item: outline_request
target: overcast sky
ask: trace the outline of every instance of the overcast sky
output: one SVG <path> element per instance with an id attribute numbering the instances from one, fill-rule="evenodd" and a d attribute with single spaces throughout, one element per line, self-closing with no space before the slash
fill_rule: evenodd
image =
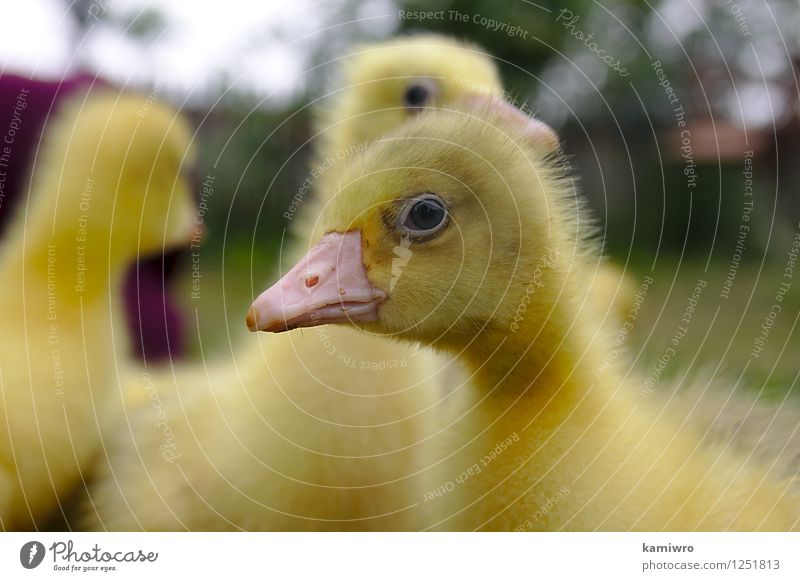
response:
<path id="1" fill-rule="evenodd" d="M 130 21 L 145 8 L 153 7 L 164 16 L 167 26 L 162 36 L 142 43 L 124 34 L 120 26 L 94 25 L 85 39 L 79 37 L 65 0 L 3 0 L 3 25 L 0 37 L 0 70 L 55 77 L 84 67 L 122 86 L 144 87 L 163 84 L 177 98 L 214 99 L 221 88 L 252 93 L 264 99 L 267 106 L 282 106 L 306 84 L 305 68 L 311 48 L 331 41 L 335 32 L 323 29 L 331 25 L 338 37 L 350 39 L 358 28 L 375 37 L 387 36 L 397 27 L 397 10 L 392 0 L 369 0 L 359 5 L 355 28 L 342 11 L 339 0 L 226 0 L 217 2 L 184 0 L 94 0 L 93 11 L 107 11 L 112 21 Z M 725 33 L 718 41 L 734 38 L 742 41 L 723 55 L 730 63 L 718 62 L 719 68 L 743 60 L 737 91 L 716 95 L 719 106 L 737 123 L 767 125 L 787 111 L 797 95 L 785 95 L 781 85 L 792 73 L 784 42 L 797 45 L 800 19 L 789 3 L 776 5 L 774 11 L 761 9 L 760 0 L 737 0 L 747 8 L 747 24 L 760 32 L 745 41 L 734 31 Z M 581 43 L 566 44 L 567 61 L 556 59 L 541 73 L 551 90 L 541 91 L 533 105 L 555 126 L 563 122 L 569 114 L 565 102 L 579 109 L 597 105 L 596 87 L 582 81 L 586 74 L 600 87 L 609 72 Z M 660 0 L 657 11 L 650 14 L 646 44 L 654 46 L 666 61 L 670 54 L 683 59 L 680 43 L 693 32 L 704 29 L 712 1 L 697 3 L 698 9 L 688 12 L 686 0 Z M 625 35 L 615 34 L 606 39 L 611 54 L 632 56 L 637 46 Z M 703 48 L 704 58 L 712 58 L 721 50 L 713 43 Z M 777 34 L 776 22 L 786 29 L 786 35 Z M 600 18 L 609 19 L 604 11 L 598 11 Z M 733 14 L 724 13 L 733 24 Z M 720 0 L 717 7 L 729 5 Z"/>

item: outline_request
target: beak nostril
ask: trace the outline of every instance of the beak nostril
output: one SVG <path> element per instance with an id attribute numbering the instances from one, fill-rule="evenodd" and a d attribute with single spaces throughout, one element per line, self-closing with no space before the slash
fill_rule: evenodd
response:
<path id="1" fill-rule="evenodd" d="M 251 331 L 258 331 L 257 325 L 258 317 L 257 309 L 255 307 L 251 307 L 247 313 L 246 322 L 247 327 Z"/>
<path id="2" fill-rule="evenodd" d="M 386 298 L 385 293 L 373 286 L 368 277 L 361 253 L 361 237 L 359 231 L 352 231 L 344 234 L 331 233 L 322 238 L 318 244 L 277 282 L 256 297 L 246 318 L 247 325 L 252 331 L 282 332 L 290 329 L 336 323 L 349 324 L 356 322 L 377 321 L 380 302 Z"/>

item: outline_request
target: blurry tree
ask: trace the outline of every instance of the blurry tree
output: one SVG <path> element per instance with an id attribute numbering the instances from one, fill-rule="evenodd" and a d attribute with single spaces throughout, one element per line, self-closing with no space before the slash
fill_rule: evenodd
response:
<path id="1" fill-rule="evenodd" d="M 140 11 L 131 11 L 123 13 L 111 20 L 118 27 L 124 30 L 128 36 L 142 43 L 149 43 L 165 31 L 167 27 L 167 20 L 159 10 L 149 7 Z"/>
<path id="2" fill-rule="evenodd" d="M 67 6 L 67 10 L 76 26 L 74 38 L 75 49 L 79 52 L 87 36 L 91 35 L 95 27 L 102 26 L 108 26 L 117 29 L 118 34 L 122 35 L 141 44 L 149 44 L 167 28 L 167 20 L 158 9 L 149 6 L 139 10 L 133 10 L 122 12 L 114 9 L 113 0 L 63 0 Z"/>
<path id="3" fill-rule="evenodd" d="M 756 0 L 722 1 L 708 0 L 666 0 L 643 2 L 636 0 L 554 0 L 495 2 L 491 0 L 397 0 L 400 11 L 444 11 L 444 18 L 428 19 L 407 18 L 398 20 L 400 32 L 430 30 L 472 40 L 497 58 L 508 87 L 521 95 L 536 97 L 536 103 L 548 109 L 570 111 L 556 115 L 559 123 L 575 116 L 583 122 L 609 115 L 603 109 L 610 109 L 618 119 L 643 119 L 642 107 L 630 107 L 636 98 L 630 87 L 634 85 L 657 123 L 671 123 L 669 108 L 660 106 L 664 89 L 654 82 L 653 61 L 661 61 L 675 91 L 683 97 L 684 106 L 692 110 L 704 108 L 707 98 L 716 113 L 763 123 L 764 109 L 741 112 L 732 92 L 734 82 L 741 93 L 763 98 L 763 90 L 753 85 L 766 79 L 768 90 L 787 85 L 792 78 L 791 60 L 800 56 L 800 11 L 796 0 L 773 0 L 767 4 Z M 619 62 L 629 74 L 617 74 L 598 57 L 597 50 Z M 787 98 L 778 91 L 771 95 L 780 106 Z M 786 108 L 782 106 L 775 112 L 782 117 Z M 512 26 L 523 31 L 511 33 Z"/>
<path id="4" fill-rule="evenodd" d="M 564 69 L 582 65 L 591 78 L 598 67 L 584 58 L 589 51 L 581 45 L 579 50 L 573 50 L 581 42 L 571 37 L 570 32 L 594 33 L 591 41 L 598 42 L 610 54 L 621 60 L 630 53 L 629 39 L 618 34 L 623 27 L 615 19 L 622 19 L 630 29 L 640 28 L 647 12 L 642 3 L 635 0 L 613 0 L 610 8 L 602 9 L 592 0 L 576 0 L 528 2 L 521 1 L 497 2 L 490 0 L 434 0 L 430 2 L 419 0 L 398 0 L 399 9 L 409 13 L 416 11 L 443 11 L 443 18 L 431 19 L 404 18 L 399 20 L 400 30 L 404 32 L 427 30 L 448 34 L 474 42 L 496 57 L 507 87 L 514 96 L 530 97 L 546 90 L 543 77 L 556 62 Z M 596 29 L 600 15 L 614 14 L 601 28 Z"/>
<path id="5" fill-rule="evenodd" d="M 492 0 L 341 0 L 315 4 L 312 31 L 298 39 L 298 30 L 266 25 L 263 35 L 248 40 L 254 48 L 261 43 L 293 44 L 308 59 L 302 90 L 291 103 L 264 102 L 260 96 L 241 92 L 227 77 L 191 103 L 201 130 L 198 144 L 204 172 L 220 174 L 216 211 L 210 213 L 212 239 L 227 228 L 229 240 L 248 237 L 248 226 L 232 230 L 229 225 L 249 225 L 261 210 L 256 236 L 281 236 L 285 203 L 307 176 L 308 147 L 299 147 L 312 134 L 308 104 L 337 82 L 335 60 L 348 53 L 355 44 L 413 31 L 434 31 L 473 41 L 495 56 L 510 94 L 526 101 L 564 137 L 565 150 L 583 179 L 584 189 L 605 227 L 605 245 L 622 257 L 634 251 L 707 251 L 736 227 L 740 205 L 742 148 L 746 145 L 776 158 L 770 135 L 775 130 L 781 143 L 798 144 L 798 64 L 800 60 L 800 11 L 795 0 L 648 0 L 514 0 L 499 2 Z M 142 45 L 152 42 L 168 25 L 158 11 L 116 13 L 112 4 L 98 0 L 67 0 L 81 37 L 95 26 L 110 26 Z M 692 162 L 698 187 L 687 188 L 687 160 L 682 159 L 675 107 L 682 106 L 692 137 Z M 766 161 L 758 164 L 759 190 L 790 193 L 795 186 L 785 182 L 788 172 L 775 172 Z M 762 204 L 763 210 L 791 223 L 800 208 L 794 197 L 782 193 L 777 201 Z M 443 12 L 444 19 L 399 18 L 399 11 Z M 603 62 L 598 51 L 624 68 L 625 74 Z M 671 102 L 667 86 L 677 100 Z"/>

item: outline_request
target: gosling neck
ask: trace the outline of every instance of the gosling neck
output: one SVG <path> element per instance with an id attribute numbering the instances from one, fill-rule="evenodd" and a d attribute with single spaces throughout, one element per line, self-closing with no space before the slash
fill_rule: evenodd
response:
<path id="1" fill-rule="evenodd" d="M 592 389 L 596 391 L 604 381 L 602 374 L 596 373 L 603 361 L 603 329 L 594 312 L 586 285 L 580 281 L 554 276 L 550 289 L 525 287 L 520 297 L 509 296 L 509 304 L 503 305 L 500 310 L 506 313 L 504 325 L 490 320 L 463 348 L 463 352 L 482 389 L 519 395 L 522 391 L 541 393 L 553 393 L 564 389 L 581 390 Z M 559 281 L 568 280 L 563 286 Z M 541 297 L 534 296 L 540 291 Z"/>
<path id="2" fill-rule="evenodd" d="M 467 360 L 484 388 L 510 392 L 517 392 L 532 389 L 542 389 L 536 386 L 561 386 L 573 378 L 586 375 L 586 368 L 590 367 L 588 361 L 594 358 L 589 345 L 579 337 L 579 332 L 565 330 L 556 322 L 549 320 L 540 324 L 523 322 L 513 329 L 488 328 L 476 336 L 466 351 Z M 560 317 L 554 314 L 551 319 Z"/>

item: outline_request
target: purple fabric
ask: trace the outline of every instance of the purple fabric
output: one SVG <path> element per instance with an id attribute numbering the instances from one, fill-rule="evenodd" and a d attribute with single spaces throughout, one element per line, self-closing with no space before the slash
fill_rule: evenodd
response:
<path id="1" fill-rule="evenodd" d="M 0 238 L 4 235 L 15 209 L 23 200 L 29 184 L 30 172 L 46 121 L 49 117 L 58 113 L 58 105 L 66 97 L 77 90 L 110 85 L 92 75 L 78 74 L 57 81 L 43 81 L 4 73 L 0 78 L 0 135 L 6 136 L 14 121 L 14 131 L 7 165 L 0 170 L 0 194 Z M 124 285 L 125 307 L 133 352 L 148 363 L 182 355 L 184 348 L 183 321 L 174 301 L 169 295 L 168 281 L 175 270 L 183 252 L 179 251 L 160 256 L 142 258 L 137 264 L 132 265 Z M 27 109 L 14 111 L 21 93 L 27 103 Z"/>

